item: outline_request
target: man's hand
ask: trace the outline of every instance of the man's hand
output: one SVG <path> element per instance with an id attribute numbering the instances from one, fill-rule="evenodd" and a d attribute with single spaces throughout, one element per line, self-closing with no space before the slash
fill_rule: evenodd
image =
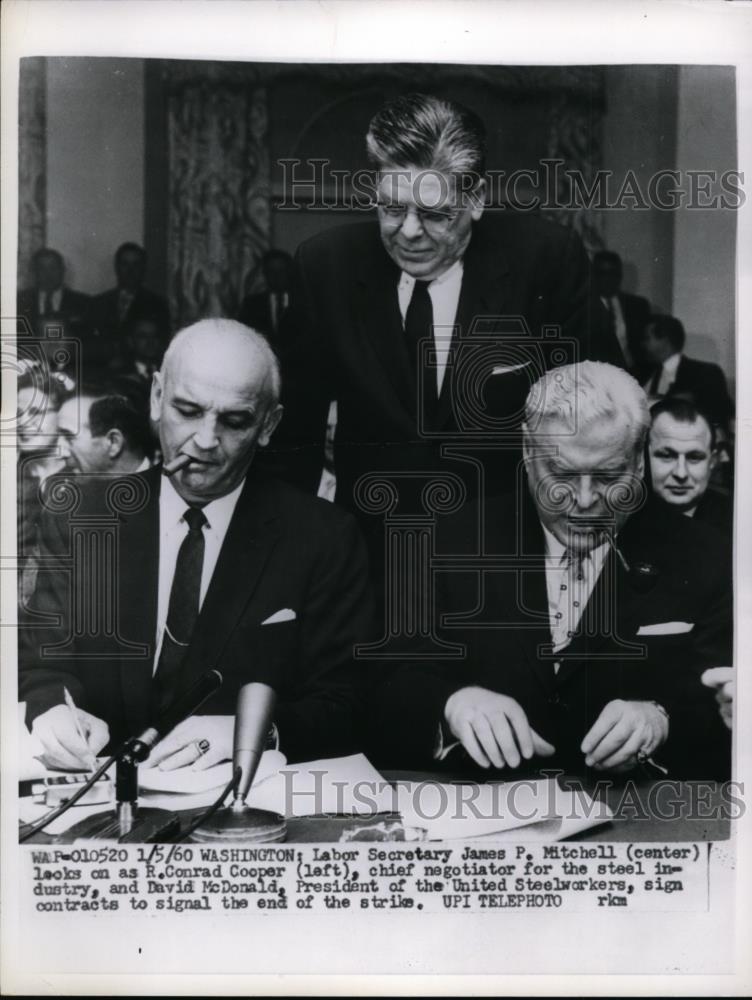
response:
<path id="1" fill-rule="evenodd" d="M 232 758 L 234 723 L 234 716 L 194 716 L 183 721 L 167 736 L 154 747 L 146 766 L 155 767 L 165 771 L 188 767 L 194 770 L 204 770 L 222 761 Z M 208 741 L 208 749 L 203 749 Z"/>
<path id="2" fill-rule="evenodd" d="M 733 724 L 734 671 L 733 667 L 716 667 L 705 670 L 701 677 L 702 684 L 715 689 L 715 696 L 719 706 L 721 717 L 728 728 L 731 729 Z"/>
<path id="3" fill-rule="evenodd" d="M 597 770 L 628 770 L 636 764 L 638 751 L 650 756 L 668 738 L 669 726 L 667 717 L 654 703 L 639 701 L 624 701 L 619 699 L 610 702 L 606 705 L 582 742 L 581 749 L 585 755 L 585 764 Z"/>
<path id="4" fill-rule="evenodd" d="M 510 697 L 479 687 L 466 687 L 454 693 L 447 701 L 444 712 L 446 720 L 452 732 L 475 762 L 484 768 L 518 767 L 522 759 L 529 759 L 535 756 L 551 756 L 556 749 L 544 740 L 530 727 L 524 711 L 516 701 Z"/>
<path id="5" fill-rule="evenodd" d="M 38 759 L 48 768 L 66 770 L 96 770 L 96 756 L 109 741 L 109 728 L 104 721 L 79 708 L 71 709 L 66 705 L 60 704 L 48 710 L 35 718 L 32 725 L 31 734 L 42 743 L 43 753 Z M 76 718 L 84 738 L 82 740 L 76 725 Z"/>

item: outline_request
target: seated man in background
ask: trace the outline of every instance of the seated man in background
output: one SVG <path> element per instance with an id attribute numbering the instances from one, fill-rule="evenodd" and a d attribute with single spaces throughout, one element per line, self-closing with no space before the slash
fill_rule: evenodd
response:
<path id="1" fill-rule="evenodd" d="M 123 395 L 108 391 L 105 387 L 84 384 L 78 393 L 63 403 L 58 418 L 59 451 L 68 473 L 111 474 L 126 474 L 146 471 L 150 466 L 154 448 L 154 441 L 146 410 L 140 409 L 134 401 Z"/>
<path id="2" fill-rule="evenodd" d="M 62 255 L 56 249 L 42 248 L 34 253 L 31 262 L 33 286 L 19 292 L 17 302 L 19 317 L 27 322 L 35 336 L 43 337 L 47 325 L 64 328 L 63 336 L 77 336 L 86 330 L 91 299 L 86 295 L 68 288 L 65 284 L 65 267 Z"/>
<path id="3" fill-rule="evenodd" d="M 156 467 L 139 476 L 93 478 L 78 491 L 86 519 L 82 526 L 67 512 L 47 511 L 42 528 L 46 572 L 40 572 L 34 607 L 50 623 L 20 632 L 19 698 L 26 702 L 26 721 L 43 745 L 48 766 L 82 768 L 102 749 L 144 729 L 211 667 L 220 670 L 225 682 L 197 715 L 180 724 L 155 752 L 163 767 L 208 766 L 231 756 L 235 706 L 240 686 L 262 680 L 279 692 L 276 721 L 281 751 L 294 761 L 352 752 L 359 728 L 352 654 L 354 644 L 370 636 L 371 618 L 365 550 L 353 518 L 330 504 L 263 477 L 253 465 L 257 448 L 266 446 L 280 418 L 278 362 L 264 337 L 231 320 L 197 322 L 174 337 L 152 386 L 152 418 L 159 424 L 160 448 L 173 476 Z M 94 536 L 114 520 L 117 532 L 116 558 L 108 578 L 101 567 L 73 562 L 75 553 L 101 550 Z M 94 627 L 107 609 L 109 626 L 106 635 Z M 66 706 L 66 689 L 77 707 Z"/>
<path id="4" fill-rule="evenodd" d="M 271 250 L 264 255 L 262 264 L 266 287 L 265 291 L 246 296 L 241 303 L 238 316 L 240 322 L 266 335 L 273 345 L 277 340 L 282 322 L 290 306 L 290 297 L 292 278 L 292 256 L 283 250 Z"/>
<path id="5" fill-rule="evenodd" d="M 648 439 L 648 450 L 651 486 L 655 495 L 678 512 L 714 526 L 730 541 L 733 528 L 733 499 L 709 487 L 712 473 L 717 461 L 715 429 L 709 418 L 691 403 L 680 398 L 667 397 L 651 407 L 651 427 Z"/>
<path id="6" fill-rule="evenodd" d="M 611 335 L 615 335 L 623 354 L 627 368 L 632 371 L 639 362 L 639 347 L 642 336 L 650 315 L 650 304 L 646 298 L 624 292 L 621 287 L 623 272 L 621 257 L 616 252 L 604 250 L 594 254 L 592 262 L 593 289 L 599 311 L 601 321 Z"/>
<path id="7" fill-rule="evenodd" d="M 118 247 L 113 260 L 117 286 L 99 295 L 92 300 L 92 323 L 100 335 L 107 341 L 109 356 L 120 348 L 127 332 L 137 320 L 149 319 L 155 323 L 164 342 L 169 338 L 170 328 L 169 308 L 165 298 L 144 286 L 147 262 L 147 253 L 139 244 L 128 242 Z"/>
<path id="8" fill-rule="evenodd" d="M 62 469 L 63 465 L 57 447 L 59 410 L 65 385 L 55 377 L 46 377 L 42 366 L 29 365 L 18 380 L 17 387 L 17 540 L 17 558 L 19 574 L 19 611 L 23 609 L 35 586 L 38 562 L 38 533 L 42 510 L 41 490 L 48 478 Z"/>
<path id="9" fill-rule="evenodd" d="M 586 362 L 551 370 L 531 388 L 525 411 L 524 453 L 527 487 L 518 496 L 490 499 L 482 509 L 470 504 L 438 526 L 438 553 L 443 561 L 436 606 L 441 639 L 461 646 L 457 658 L 427 666 L 398 663 L 376 694 L 375 733 L 378 762 L 423 767 L 448 755 L 459 744 L 480 768 L 558 767 L 570 772 L 625 772 L 652 761 L 673 777 L 716 778 L 728 775 L 731 748 L 711 694 L 699 681 L 702 668 L 731 662 L 731 560 L 722 545 L 710 561 L 697 558 L 709 546 L 709 527 L 644 501 L 644 444 L 649 425 L 648 401 L 636 381 L 624 371 L 606 364 Z"/>
<path id="10" fill-rule="evenodd" d="M 706 413 L 716 427 L 726 434 L 733 412 L 724 374 L 718 365 L 689 358 L 683 354 L 686 336 L 682 323 L 672 315 L 652 316 L 646 327 L 640 346 L 642 360 L 649 367 L 640 380 L 652 403 L 668 395 L 682 398 L 691 402 Z"/>

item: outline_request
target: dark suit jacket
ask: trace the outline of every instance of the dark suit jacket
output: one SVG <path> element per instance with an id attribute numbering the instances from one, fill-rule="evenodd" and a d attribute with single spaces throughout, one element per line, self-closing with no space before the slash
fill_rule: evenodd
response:
<path id="1" fill-rule="evenodd" d="M 165 338 L 170 335 L 170 319 L 167 301 L 162 296 L 142 287 L 136 292 L 122 323 L 119 321 L 118 306 L 119 289 L 113 288 L 95 297 L 92 301 L 92 324 L 102 337 L 118 339 L 132 323 L 144 319 L 154 320 Z"/>
<path id="2" fill-rule="evenodd" d="M 184 664 L 186 687 L 208 669 L 217 667 L 224 676 L 224 686 L 199 710 L 205 714 L 233 714 L 240 685 L 253 680 L 269 682 L 280 694 L 276 717 L 282 751 L 293 761 L 351 752 L 358 732 L 358 680 L 352 669 L 352 646 L 369 634 L 371 615 L 364 547 L 353 518 L 331 504 L 304 496 L 287 486 L 249 473 L 225 538 Z M 85 487 L 78 508 L 68 513 L 46 514 L 42 528 L 43 550 L 34 607 L 51 622 L 21 634 L 19 698 L 27 702 L 27 722 L 63 700 L 62 687 L 66 685 L 78 705 L 109 723 L 113 743 L 140 731 L 149 720 L 157 616 L 160 470 L 152 469 L 140 476 L 100 478 Z M 86 599 L 80 596 L 72 617 L 71 556 L 74 535 L 93 546 L 98 529 L 84 523 L 87 516 L 105 514 L 116 493 L 131 512 L 116 515 L 117 544 L 114 583 L 109 589 L 110 604 L 99 598 L 94 567 L 79 575 L 79 583 L 93 585 L 100 627 L 87 636 Z M 296 612 L 295 620 L 266 625 L 261 623 L 284 608 Z M 117 614 L 117 628 L 105 635 L 105 615 Z M 61 497 L 64 484 L 60 479 L 55 496 Z"/>
<path id="3" fill-rule="evenodd" d="M 733 524 L 734 512 L 733 497 L 725 495 L 709 487 L 697 506 L 693 516 L 694 520 L 711 526 L 722 533 L 727 542 L 731 541 L 733 534 Z"/>
<path id="4" fill-rule="evenodd" d="M 621 292 L 618 296 L 625 322 L 627 341 L 634 358 L 639 357 L 639 346 L 640 340 L 651 314 L 650 303 L 643 297 Z"/>
<path id="5" fill-rule="evenodd" d="M 642 297 L 626 293 L 619 293 L 618 297 L 625 325 L 627 347 L 631 355 L 632 366 L 630 370 L 639 378 L 645 367 L 641 361 L 640 352 L 641 348 L 640 340 L 651 313 L 649 301 Z M 604 337 L 615 335 L 615 319 L 598 295 L 594 293 L 592 301 L 593 314 L 591 321 L 594 327 L 599 330 Z"/>
<path id="6" fill-rule="evenodd" d="M 669 396 L 680 396 L 690 400 L 707 413 L 713 422 L 726 428 L 733 413 L 733 407 L 728 392 L 725 376 L 718 365 L 682 356 L 676 372 L 676 377 L 669 391 Z"/>
<path id="7" fill-rule="evenodd" d="M 601 334 L 592 338 L 588 321 L 589 267 L 581 242 L 575 232 L 529 216 L 489 212 L 475 225 L 466 254 L 451 355 L 437 411 L 425 432 L 419 429 L 417 381 L 411 369 L 398 302 L 399 270 L 383 248 L 377 223 L 369 222 L 330 230 L 301 244 L 296 258 L 291 309 L 282 354 L 286 412 L 274 443 L 281 451 L 279 472 L 315 492 L 323 462 L 324 431 L 330 399 L 338 402 L 334 460 L 338 502 L 354 508 L 353 486 L 362 474 L 376 470 L 427 472 L 449 468 L 468 479 L 469 490 L 478 476 L 467 464 L 440 456 L 440 445 L 486 436 L 491 417 L 498 441 L 501 431 L 514 434 L 519 428 L 523 403 L 530 385 L 553 364 L 590 358 L 621 363 L 619 344 Z M 497 450 L 489 464 L 489 473 L 512 467 Z M 561 326 L 565 343 L 543 336 L 543 326 Z"/>
<path id="8" fill-rule="evenodd" d="M 262 333 L 269 338 L 272 342 L 276 342 L 287 309 L 280 310 L 277 316 L 277 330 L 273 329 L 272 322 L 270 295 L 269 291 L 246 296 L 243 300 L 238 311 L 238 321 Z"/>
<path id="9" fill-rule="evenodd" d="M 57 320 L 66 326 L 66 335 L 77 335 L 88 330 L 90 317 L 91 299 L 88 295 L 63 287 L 60 304 L 57 311 L 43 318 L 51 322 Z M 39 323 L 41 318 L 39 310 L 38 290 L 32 288 L 19 291 L 17 299 L 17 307 L 19 320 L 25 320 L 34 334 L 39 335 Z"/>
<path id="10" fill-rule="evenodd" d="M 711 529 L 651 505 L 632 516 L 619 534 L 617 545 L 631 572 L 611 549 L 571 644 L 558 654 L 551 653 L 542 528 L 531 502 L 525 496 L 518 521 L 514 498 L 491 500 L 487 506 L 485 554 L 510 556 L 512 569 L 483 572 L 468 568 L 444 573 L 439 584 L 438 612 L 461 616 L 452 628 L 446 621 L 439 635 L 448 642 L 464 644 L 464 652 L 456 662 L 395 665 L 389 678 L 376 688 L 372 760 L 384 766 L 429 766 L 447 698 L 462 687 L 479 686 L 508 695 L 520 703 L 534 729 L 557 748 L 555 757 L 537 760 L 537 764 L 577 772 L 585 770 L 580 743 L 607 703 L 615 699 L 657 701 L 670 713 L 669 741 L 653 756 L 669 768 L 670 777 L 717 778 L 729 775 L 730 742 L 712 693 L 701 685 L 699 675 L 706 666 L 731 664 L 731 581 L 729 553 Z M 477 510 L 469 506 L 445 523 L 439 551 L 455 555 L 480 553 Z M 662 634 L 639 635 L 641 627 L 663 625 Z M 675 623 L 693 624 L 693 629 L 682 633 Z M 558 673 L 552 668 L 555 659 L 562 661 Z M 712 559 L 699 557 L 712 550 Z"/>

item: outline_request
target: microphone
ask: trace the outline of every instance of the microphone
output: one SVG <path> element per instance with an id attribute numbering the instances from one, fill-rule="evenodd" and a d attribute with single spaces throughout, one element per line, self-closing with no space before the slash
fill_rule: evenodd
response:
<path id="1" fill-rule="evenodd" d="M 232 807 L 233 811 L 241 811 L 244 807 L 245 800 L 253 782 L 263 751 L 265 742 L 272 722 L 273 713 L 276 702 L 276 693 L 269 685 L 259 682 L 252 682 L 244 685 L 240 690 L 238 696 L 234 732 L 233 755 L 233 772 L 240 768 L 241 776 L 238 782 Z"/>
<path id="2" fill-rule="evenodd" d="M 286 823 L 284 817 L 274 812 L 250 807 L 245 801 L 256 773 L 271 723 L 276 702 L 276 693 L 267 683 L 251 682 L 242 686 L 238 694 L 233 749 L 233 773 L 240 771 L 232 804 L 209 816 L 191 829 L 190 840 L 200 843 L 221 842 L 272 842 L 284 840 L 286 836 Z"/>
<path id="3" fill-rule="evenodd" d="M 203 674 L 194 685 L 172 702 L 155 723 L 147 728 L 138 736 L 129 738 L 120 749 L 117 756 L 135 763 L 139 763 L 145 761 L 156 744 L 182 721 L 195 713 L 208 698 L 219 689 L 223 682 L 222 674 L 215 668 Z"/>

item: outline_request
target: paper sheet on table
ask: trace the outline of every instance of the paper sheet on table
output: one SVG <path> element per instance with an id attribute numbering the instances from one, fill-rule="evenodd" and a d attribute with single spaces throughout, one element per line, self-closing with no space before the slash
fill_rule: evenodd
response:
<path id="1" fill-rule="evenodd" d="M 401 783 L 396 794 L 404 827 L 423 830 L 428 840 L 467 839 L 488 836 L 510 840 L 542 840 L 561 839 L 613 818 L 606 804 L 593 800 L 584 791 L 563 791 L 554 779 L 543 779 L 536 781 L 493 783 L 446 784 L 437 782 Z"/>
<path id="2" fill-rule="evenodd" d="M 139 767 L 139 803 L 145 807 L 166 809 L 171 811 L 208 806 L 215 800 L 221 788 L 229 782 L 232 770 L 230 761 L 202 771 L 194 771 L 188 767 L 170 771 L 161 771 L 157 768 Z M 46 827 L 46 832 L 53 835 L 64 832 L 84 818 L 114 809 L 114 801 L 108 804 L 75 805 Z M 254 789 L 279 771 L 286 763 L 286 756 L 275 750 L 263 752 L 253 784 Z M 51 810 L 46 806 L 35 803 L 29 798 L 21 798 L 19 802 L 19 814 L 22 822 L 34 822 Z M 61 772 L 43 769 L 36 777 L 53 777 Z M 115 770 L 114 764 L 108 773 L 114 780 Z"/>
<path id="3" fill-rule="evenodd" d="M 251 807 L 275 812 L 288 818 L 322 814 L 368 815 L 394 810 L 395 802 L 392 789 L 362 753 L 341 758 L 323 759 L 286 766 L 284 757 L 280 754 L 282 766 L 263 780 L 257 776 L 246 801 Z M 140 781 L 142 789 L 141 803 L 152 808 L 181 809 L 199 808 L 210 805 L 215 799 L 218 786 L 200 790 L 189 780 L 196 777 L 197 772 L 191 772 L 185 781 L 186 794 L 179 794 L 154 788 L 150 790 Z M 219 772 L 221 766 L 210 770 Z"/>
<path id="4" fill-rule="evenodd" d="M 323 814 L 367 815 L 394 810 L 395 801 L 393 789 L 362 753 L 345 757 L 319 760 L 287 766 L 261 786 L 252 788 L 246 802 L 253 807 L 277 812 L 287 818 Z"/>
<path id="5" fill-rule="evenodd" d="M 205 769 L 196 769 L 185 767 L 172 770 L 161 770 L 157 767 L 150 767 L 143 765 L 139 768 L 139 789 L 145 791 L 153 791 L 191 794 L 214 790 L 218 791 L 229 782 L 232 775 L 232 765 L 230 760 Z M 254 778 L 254 784 L 260 783 L 280 770 L 286 763 L 286 757 L 277 750 L 268 750 L 262 754 L 257 772 Z"/>
<path id="6" fill-rule="evenodd" d="M 322 813 L 366 814 L 391 811 L 394 807 L 393 790 L 362 754 L 342 758 L 326 759 L 286 766 L 284 756 L 276 751 L 265 751 L 247 801 L 252 807 L 266 809 L 291 818 Z M 155 773 L 157 769 L 139 769 L 139 803 L 145 807 L 178 810 L 206 807 L 216 799 L 219 788 L 229 780 L 231 764 L 227 763 L 203 772 L 185 770 Z M 97 805 L 72 808 L 47 828 L 47 833 L 56 834 L 64 832 L 81 819 L 114 808 Z M 23 798 L 19 803 L 21 820 L 31 822 L 41 817 L 47 810 Z M 166 791 L 156 785 L 170 784 L 189 788 L 188 792 Z M 282 764 L 281 770 L 270 770 L 275 758 Z M 169 776 L 183 775 L 178 782 Z M 197 780 L 202 789 L 194 791 Z"/>

